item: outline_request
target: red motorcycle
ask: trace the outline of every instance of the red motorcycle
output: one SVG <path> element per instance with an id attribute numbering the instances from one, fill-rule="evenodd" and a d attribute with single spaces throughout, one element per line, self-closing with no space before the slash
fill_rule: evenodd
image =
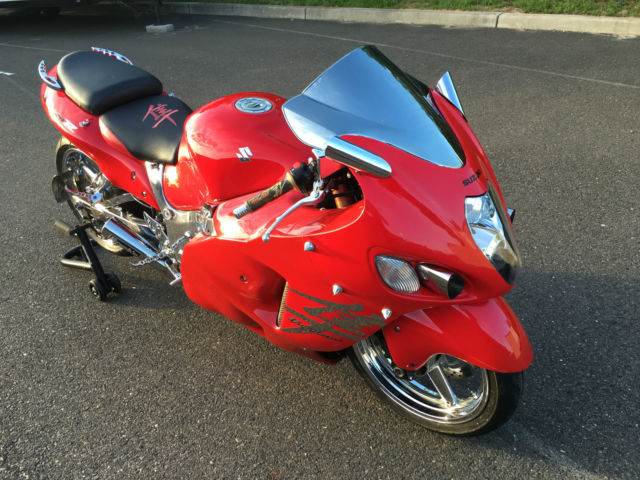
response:
<path id="1" fill-rule="evenodd" d="M 215 100 L 194 111 L 177 98 L 164 92 L 161 82 L 119 53 L 97 48 L 68 54 L 50 71 L 40 63 L 42 104 L 49 118 L 62 134 L 55 156 L 57 172 L 51 187 L 58 202 L 67 201 L 79 224 L 68 232 L 77 235 L 83 245 L 62 259 L 66 264 L 95 269 L 90 291 L 102 300 L 121 287 L 116 276 L 103 271 L 92 247 L 96 244 L 112 253 L 141 257 L 134 265 L 159 264 L 195 303 L 242 324 L 281 348 L 332 364 L 347 355 L 371 387 L 403 415 L 431 429 L 455 435 L 481 434 L 504 423 L 515 410 L 522 390 L 522 371 L 532 362 L 533 352 L 520 322 L 501 296 L 512 289 L 520 263 L 509 212 L 487 157 L 468 124 L 449 74 L 445 73 L 434 90 L 398 68 L 374 46 L 364 46 L 349 53 L 325 71 L 299 95 L 289 99 L 262 92 L 239 93 Z"/>

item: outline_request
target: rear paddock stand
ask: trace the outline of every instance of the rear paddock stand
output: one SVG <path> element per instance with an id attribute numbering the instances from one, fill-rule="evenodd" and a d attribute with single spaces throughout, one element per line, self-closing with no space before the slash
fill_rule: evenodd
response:
<path id="1" fill-rule="evenodd" d="M 81 244 L 71 249 L 63 255 L 60 261 L 64 266 L 86 270 L 92 270 L 96 277 L 89 282 L 89 289 L 94 296 L 101 301 L 106 300 L 108 294 L 112 292 L 118 294 L 121 290 L 121 283 L 117 276 L 111 272 L 104 272 L 102 265 L 95 252 L 94 246 L 97 245 L 87 234 L 86 229 L 93 227 L 90 222 L 77 226 L 73 228 L 65 223 L 60 221 L 55 221 L 55 226 L 68 235 L 77 237 Z"/>

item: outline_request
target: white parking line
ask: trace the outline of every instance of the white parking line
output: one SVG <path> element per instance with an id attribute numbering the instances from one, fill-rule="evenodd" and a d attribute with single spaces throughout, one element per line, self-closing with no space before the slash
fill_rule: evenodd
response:
<path id="1" fill-rule="evenodd" d="M 392 45 L 364 40 L 322 34 L 311 32 L 279 28 L 238 22 L 218 20 L 213 20 L 214 22 L 282 32 L 290 33 L 350 42 L 361 44 L 368 44 L 405 51 L 452 59 L 466 62 L 525 71 L 583 81 L 618 87 L 640 89 L 640 85 L 627 84 L 562 73 L 514 65 L 488 61 L 439 53 L 431 51 L 405 47 Z"/>
<path id="2" fill-rule="evenodd" d="M 2 71 L 0 71 L 0 75 L 3 75 L 10 76 L 14 75 L 14 73 Z"/>
<path id="3" fill-rule="evenodd" d="M 50 48 L 36 47 L 32 47 L 28 46 L 11 44 L 7 43 L 0 43 L 0 47 L 5 47 L 18 48 L 36 50 L 48 51 L 57 52 L 68 53 L 68 50 L 54 49 Z"/>

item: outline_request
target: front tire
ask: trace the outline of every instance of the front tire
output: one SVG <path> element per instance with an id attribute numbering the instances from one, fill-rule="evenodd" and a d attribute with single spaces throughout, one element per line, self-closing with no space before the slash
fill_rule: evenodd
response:
<path id="1" fill-rule="evenodd" d="M 349 351 L 349 356 L 356 369 L 373 389 L 400 414 L 429 429 L 453 435 L 466 436 L 482 434 L 494 429 L 506 422 L 514 412 L 519 402 L 523 385 L 523 373 L 500 373 L 476 367 L 459 359 L 445 355 L 433 355 L 422 369 L 414 372 L 401 369 L 392 360 L 382 334 L 378 332 L 354 345 Z"/>

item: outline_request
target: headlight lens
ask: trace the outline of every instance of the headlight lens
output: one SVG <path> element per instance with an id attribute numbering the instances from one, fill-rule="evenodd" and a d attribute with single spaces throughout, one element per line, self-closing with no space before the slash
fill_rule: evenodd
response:
<path id="1" fill-rule="evenodd" d="M 504 211 L 495 191 L 490 185 L 486 194 L 476 197 L 466 197 L 465 202 L 465 213 L 468 226 L 476 244 L 508 284 L 514 283 L 517 272 L 520 266 L 520 258 Z"/>
<path id="2" fill-rule="evenodd" d="M 379 255 L 375 257 L 375 264 L 378 272 L 385 284 L 394 290 L 403 293 L 414 293 L 419 290 L 420 284 L 417 274 L 410 263 L 394 257 L 383 255 Z"/>

